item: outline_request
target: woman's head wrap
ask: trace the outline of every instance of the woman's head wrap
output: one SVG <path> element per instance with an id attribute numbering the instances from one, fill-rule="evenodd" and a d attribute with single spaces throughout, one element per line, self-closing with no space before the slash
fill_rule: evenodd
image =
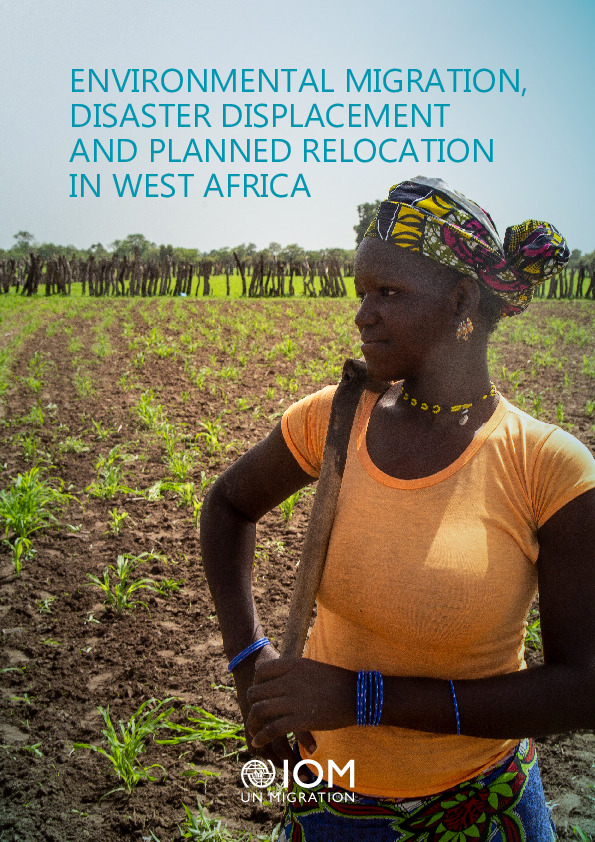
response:
<path id="1" fill-rule="evenodd" d="M 546 222 L 532 220 L 507 228 L 503 245 L 491 217 L 475 203 L 451 188 L 440 179 L 417 177 L 391 187 L 387 200 L 381 203 L 376 217 L 364 236 L 378 238 L 418 253 L 475 278 L 502 299 L 502 315 L 514 315 L 523 311 L 531 301 L 535 286 L 561 270 L 569 260 L 569 250 L 565 240 L 554 226 Z"/>

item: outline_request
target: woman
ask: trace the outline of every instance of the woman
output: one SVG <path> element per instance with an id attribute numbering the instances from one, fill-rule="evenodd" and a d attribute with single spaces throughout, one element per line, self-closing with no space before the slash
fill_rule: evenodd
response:
<path id="1" fill-rule="evenodd" d="M 318 600 L 317 619 L 303 659 L 281 659 L 265 639 L 250 591 L 256 520 L 319 474 L 333 386 L 292 405 L 273 432 L 219 477 L 205 504 L 201 524 L 203 559 L 253 752 L 278 763 L 293 756 L 285 735 L 297 734 L 301 757 L 344 767 L 353 758 L 356 778 L 338 777 L 340 785 L 356 793 L 353 803 L 330 803 L 325 782 L 305 790 L 309 799 L 288 806 L 284 821 L 287 840 L 520 839 L 542 842 L 554 838 L 530 736 L 595 726 L 595 462 L 585 447 L 563 430 L 534 420 L 510 405 L 489 383 L 486 339 L 500 316 L 518 314 L 529 304 L 535 284 L 559 270 L 568 259 L 567 245 L 553 226 L 531 221 L 508 230 L 503 247 L 490 218 L 477 205 L 438 180 L 418 178 L 393 187 L 357 252 L 354 281 L 362 303 L 355 319 L 370 376 L 394 384 L 381 396 L 364 391 L 353 425 L 339 501 Z M 524 623 L 538 585 L 545 665 L 526 671 L 523 657 Z"/>

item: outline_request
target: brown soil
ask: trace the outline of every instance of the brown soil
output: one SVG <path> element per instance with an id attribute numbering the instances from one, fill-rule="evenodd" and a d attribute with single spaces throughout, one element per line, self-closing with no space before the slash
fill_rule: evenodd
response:
<path id="1" fill-rule="evenodd" d="M 64 479 L 82 505 L 72 502 L 59 528 L 37 533 L 33 541 L 36 552 L 16 578 L 6 546 L 0 552 L 0 790 L 0 841 L 5 842 L 114 842 L 146 839 L 179 840 L 185 803 L 196 812 L 196 799 L 235 829 L 268 834 L 279 816 L 279 807 L 241 802 L 240 768 L 249 755 L 223 756 L 239 743 L 160 746 L 147 741 L 143 764 L 160 763 L 168 772 L 164 780 L 141 783 L 130 796 L 120 792 L 101 798 L 118 784 L 103 756 L 72 748 L 74 742 L 100 743 L 103 723 L 97 706 L 109 706 L 113 719 L 126 721 L 146 699 L 175 697 L 175 721 L 184 722 L 184 705 L 189 703 L 236 722 L 239 717 L 211 601 L 201 567 L 198 535 L 190 513 L 170 491 L 152 503 L 135 492 L 103 501 L 84 492 L 97 475 L 95 461 L 118 444 L 143 457 L 127 466 L 126 485 L 143 490 L 167 475 L 162 444 L 140 422 L 133 410 L 143 389 L 152 388 L 170 422 L 195 437 L 200 419 L 222 417 L 228 451 L 198 463 L 191 478 L 220 473 L 229 461 L 268 432 L 288 402 L 325 384 L 300 376 L 297 396 L 281 390 L 275 376 L 294 377 L 296 363 L 315 359 L 326 339 L 307 329 L 300 335 L 297 358 L 266 360 L 265 351 L 292 334 L 295 326 L 281 303 L 273 303 L 278 334 L 258 337 L 259 348 L 235 380 L 216 380 L 226 391 L 211 393 L 212 378 L 201 390 L 189 381 L 183 353 L 160 357 L 145 347 L 145 364 L 136 369 L 131 341 L 151 331 L 139 308 L 132 310 L 134 335 L 122 336 L 123 314 L 107 329 L 113 352 L 102 360 L 89 352 L 94 339 L 89 319 L 51 315 L 57 330 L 44 329 L 23 343 L 15 363 L 13 386 L 1 406 L 3 486 L 34 463 L 25 461 L 21 436 L 34 435 L 46 455 L 47 475 Z M 535 325 L 552 316 L 572 319 L 591 333 L 591 348 L 572 344 L 552 347 L 566 358 L 563 368 L 543 367 L 535 379 L 526 372 L 536 346 L 500 341 L 494 378 L 504 394 L 516 400 L 509 383 L 498 378 L 501 367 L 523 371 L 517 396 L 541 391 L 544 397 L 542 417 L 555 421 L 556 402 L 563 397 L 565 423 L 592 448 L 592 420 L 583 409 L 594 396 L 593 379 L 582 372 L 582 356 L 593 351 L 592 309 L 561 304 L 555 310 L 536 304 Z M 580 733 L 537 740 L 544 784 L 562 839 L 571 839 L 573 824 L 595 834 L 595 735 Z M 275 510 L 259 523 L 255 593 L 268 636 L 275 642 L 282 634 L 311 498 L 305 494 L 288 525 Z M 141 590 L 138 597 L 148 604 L 119 615 L 104 607 L 99 589 L 87 585 L 86 573 L 98 575 L 122 553 L 135 553 L 162 552 L 169 561 L 155 560 L 141 568 L 141 575 L 185 580 L 181 591 L 166 598 Z M 38 398 L 18 378 L 28 376 L 27 362 L 36 350 L 54 363 L 45 369 L 40 397 L 45 417 L 42 425 L 25 418 Z M 94 393 L 82 398 L 77 392 L 68 337 L 57 328 L 67 323 L 82 342 Z M 224 350 L 205 345 L 192 352 L 193 367 L 226 365 L 233 361 Z M 255 313 L 265 312 L 260 303 L 218 303 L 223 318 L 241 311 L 248 327 Z M 113 506 L 130 515 L 117 537 L 106 530 Z M 81 439 L 89 449 L 79 454 L 59 449 L 68 436 Z M 91 418 L 112 431 L 104 441 L 98 438 Z M 183 330 L 168 322 L 162 329 L 175 339 Z M 202 302 L 191 330 L 199 339 Z M 40 601 L 52 597 L 51 613 L 40 613 Z M 238 398 L 248 398 L 249 409 L 237 409 Z M 233 338 L 229 325 L 223 326 L 225 342 Z M 143 309 L 156 317 L 157 301 Z M 293 313 L 301 314 L 302 302 L 292 302 Z M 199 769 L 219 775 L 186 775 Z M 125 389 L 120 381 L 121 372 L 129 372 Z M 26 748 L 37 745 L 41 755 Z"/>

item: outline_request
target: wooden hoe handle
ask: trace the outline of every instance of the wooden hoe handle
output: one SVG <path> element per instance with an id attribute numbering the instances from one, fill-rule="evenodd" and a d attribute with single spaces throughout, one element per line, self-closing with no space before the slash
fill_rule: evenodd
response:
<path id="1" fill-rule="evenodd" d="M 289 613 L 288 622 L 281 646 L 281 657 L 301 657 L 304 647 L 317 594 L 322 577 L 347 455 L 348 444 L 357 405 L 364 389 L 380 392 L 386 390 L 390 384 L 373 382 L 368 376 L 365 361 L 348 359 L 344 363 L 342 379 L 333 399 L 321 470 L 309 523 L 304 542 Z"/>

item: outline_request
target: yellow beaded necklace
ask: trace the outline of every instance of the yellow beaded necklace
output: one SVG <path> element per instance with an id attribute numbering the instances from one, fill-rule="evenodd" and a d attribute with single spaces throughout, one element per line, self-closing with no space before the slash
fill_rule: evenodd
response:
<path id="1" fill-rule="evenodd" d="M 427 401 L 422 401 L 410 395 L 405 389 L 404 382 L 401 387 L 401 397 L 412 406 L 436 415 L 443 411 L 454 413 L 460 412 L 459 424 L 462 425 L 466 424 L 468 420 L 468 412 L 471 407 L 480 400 L 482 401 L 496 394 L 496 386 L 491 382 L 489 391 L 479 398 L 475 398 L 471 401 L 449 407 L 433 404 Z"/>

